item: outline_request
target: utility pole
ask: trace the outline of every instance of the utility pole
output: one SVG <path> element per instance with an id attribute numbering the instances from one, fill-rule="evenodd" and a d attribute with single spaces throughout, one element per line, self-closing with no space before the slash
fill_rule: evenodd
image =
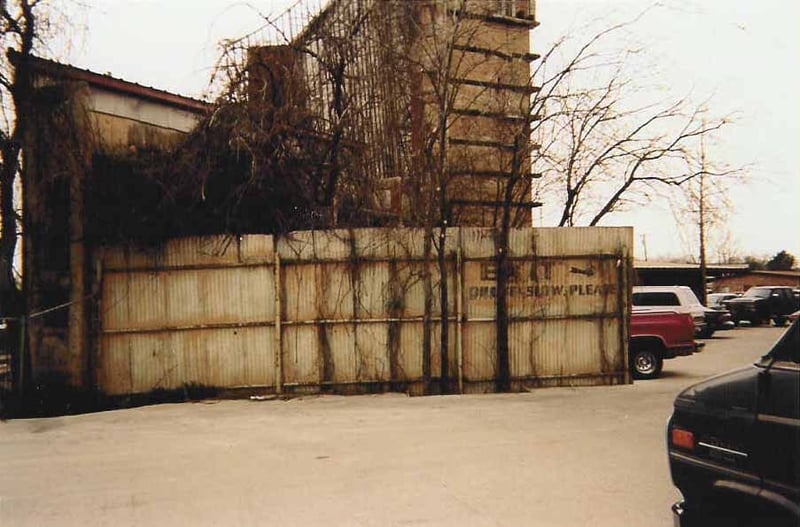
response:
<path id="1" fill-rule="evenodd" d="M 706 251 L 705 240 L 705 187 L 706 165 L 704 139 L 704 135 L 700 134 L 700 149 L 701 151 L 699 185 L 699 205 L 698 209 L 699 215 L 699 227 L 700 267 L 701 294 L 700 299 L 703 305 L 707 305 L 707 293 L 706 289 L 707 273 Z"/>

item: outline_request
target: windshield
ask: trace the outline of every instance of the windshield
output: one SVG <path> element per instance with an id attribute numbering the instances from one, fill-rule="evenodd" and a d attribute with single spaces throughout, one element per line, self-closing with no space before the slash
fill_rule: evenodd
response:
<path id="1" fill-rule="evenodd" d="M 769 367 L 772 361 L 788 362 L 792 362 L 800 364 L 800 328 L 798 321 L 794 321 L 793 323 L 783 334 L 767 355 L 762 358 L 760 365 Z"/>
<path id="2" fill-rule="evenodd" d="M 721 306 L 724 299 L 725 299 L 725 295 L 718 294 L 710 294 L 712 295 L 708 295 L 708 305 L 711 306 Z"/>
<path id="3" fill-rule="evenodd" d="M 757 298 L 765 298 L 770 296 L 770 290 L 768 289 L 754 288 L 750 288 L 742 297 Z"/>

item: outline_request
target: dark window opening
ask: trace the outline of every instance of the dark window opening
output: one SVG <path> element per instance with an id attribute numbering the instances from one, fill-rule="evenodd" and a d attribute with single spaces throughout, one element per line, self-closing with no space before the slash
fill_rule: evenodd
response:
<path id="1" fill-rule="evenodd" d="M 673 293 L 669 292 L 649 292 L 645 293 L 633 293 L 633 306 L 681 306 L 678 296 Z"/>

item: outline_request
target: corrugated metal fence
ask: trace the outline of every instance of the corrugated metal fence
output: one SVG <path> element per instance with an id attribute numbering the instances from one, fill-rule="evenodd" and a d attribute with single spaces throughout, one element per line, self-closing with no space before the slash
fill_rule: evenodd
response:
<path id="1" fill-rule="evenodd" d="M 257 388 L 277 392 L 356 392 L 396 389 L 422 394 L 424 375 L 423 336 L 425 332 L 425 273 L 430 271 L 433 283 L 431 332 L 430 377 L 440 376 L 438 283 L 440 279 L 435 260 L 426 262 L 421 229 L 361 229 L 355 230 L 297 232 L 282 236 L 209 237 L 174 240 L 151 254 L 117 247 L 99 254 L 101 290 L 96 369 L 98 387 L 111 396 L 198 385 L 226 388 Z M 630 228 L 582 228 L 574 229 L 522 229 L 511 232 L 509 256 L 514 268 L 508 292 L 510 365 L 513 387 L 567 384 L 604 384 L 625 382 L 628 297 L 632 235 Z M 465 392 L 492 391 L 496 371 L 494 238 L 490 229 L 450 228 L 445 249 L 448 263 L 450 349 L 448 353 L 452 382 Z"/>

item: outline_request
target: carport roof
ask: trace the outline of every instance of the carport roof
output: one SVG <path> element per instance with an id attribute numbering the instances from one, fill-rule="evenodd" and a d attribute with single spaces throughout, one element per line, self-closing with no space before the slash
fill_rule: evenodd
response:
<path id="1" fill-rule="evenodd" d="M 635 261 L 634 264 L 635 269 L 640 270 L 689 271 L 699 269 L 699 263 L 693 263 L 665 262 L 643 261 Z M 708 271 L 715 273 L 744 273 L 749 271 L 749 266 L 746 264 L 708 264 L 706 267 Z"/>
<path id="2" fill-rule="evenodd" d="M 108 74 L 103 74 L 35 56 L 30 56 L 29 59 L 35 72 L 40 75 L 56 78 L 64 78 L 72 80 L 85 82 L 90 85 L 110 91 L 135 96 L 196 113 L 201 113 L 206 111 L 210 108 L 210 104 L 204 101 L 124 80 Z M 20 60 L 20 55 L 18 51 L 11 49 L 8 52 L 9 59 L 13 62 Z"/>

